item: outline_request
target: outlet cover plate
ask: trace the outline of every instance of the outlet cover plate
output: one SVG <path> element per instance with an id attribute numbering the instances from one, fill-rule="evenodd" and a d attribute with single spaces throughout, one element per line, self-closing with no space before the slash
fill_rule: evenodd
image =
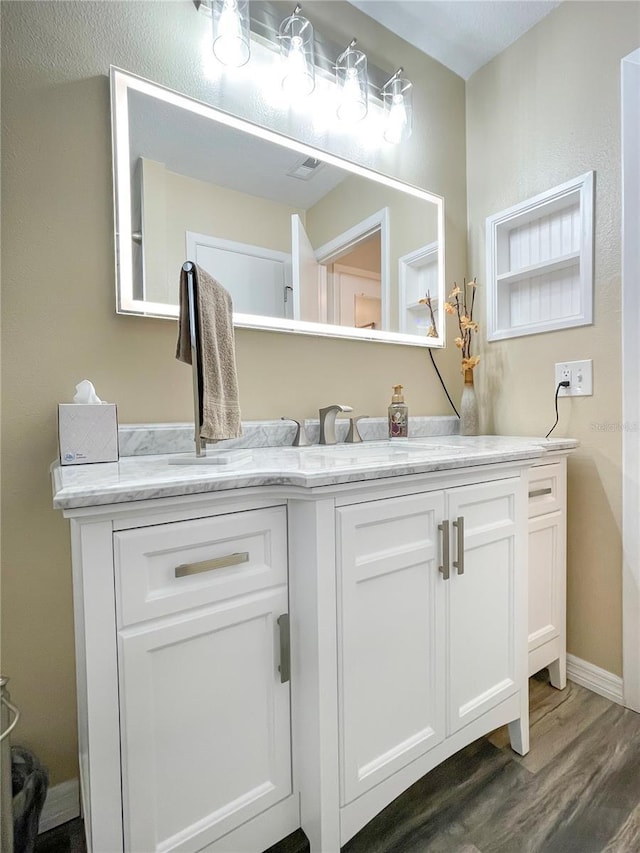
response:
<path id="1" fill-rule="evenodd" d="M 571 384 L 569 388 L 560 387 L 558 396 L 588 396 L 593 395 L 593 364 L 591 359 L 587 360 L 555 363 L 555 389 L 560 381 L 569 380 Z"/>

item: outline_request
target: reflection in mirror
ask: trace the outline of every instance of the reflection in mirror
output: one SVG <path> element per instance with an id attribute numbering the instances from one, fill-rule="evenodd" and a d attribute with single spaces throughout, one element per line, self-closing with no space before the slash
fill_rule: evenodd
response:
<path id="1" fill-rule="evenodd" d="M 231 293 L 236 326 L 436 346 L 443 346 L 443 321 L 436 311 L 437 337 L 426 337 L 432 319 L 420 298 L 429 293 L 436 307 L 443 296 L 443 199 L 274 133 L 119 70 L 111 68 L 118 292 L 118 312 L 161 317 L 178 317 L 178 272 L 187 258 L 211 273 Z"/>

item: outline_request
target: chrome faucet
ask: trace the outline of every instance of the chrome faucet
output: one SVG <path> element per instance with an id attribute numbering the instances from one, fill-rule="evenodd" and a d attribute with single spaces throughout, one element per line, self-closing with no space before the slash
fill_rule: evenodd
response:
<path id="1" fill-rule="evenodd" d="M 336 443 L 335 422 L 337 414 L 353 411 L 352 407 L 345 405 L 336 404 L 319 409 L 320 427 L 319 444 L 324 445 L 331 445 Z"/>

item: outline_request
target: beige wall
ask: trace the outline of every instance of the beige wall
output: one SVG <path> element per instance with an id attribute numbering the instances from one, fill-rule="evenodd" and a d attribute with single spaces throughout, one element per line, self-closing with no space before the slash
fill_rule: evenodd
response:
<path id="1" fill-rule="evenodd" d="M 379 232 L 365 242 L 358 245 L 352 250 L 339 259 L 339 263 L 346 266 L 375 273 L 380 274 L 381 256 L 381 244 Z"/>
<path id="2" fill-rule="evenodd" d="M 485 217 L 590 170 L 596 172 L 594 325 L 483 345 L 483 366 L 476 373 L 483 393 L 486 428 L 502 433 L 544 435 L 553 423 L 554 363 L 560 361 L 592 358 L 594 363 L 594 396 L 560 401 L 560 421 L 555 434 L 577 437 L 582 444 L 569 463 L 568 594 L 568 648 L 571 653 L 616 674 L 621 674 L 621 433 L 615 429 L 621 422 L 620 114 L 620 60 L 640 45 L 640 4 L 636 2 L 566 2 L 480 71 L 467 83 L 467 155 L 470 243 L 470 266 L 482 282 L 485 266 L 484 233 Z M 611 431 L 598 431 L 595 424 L 609 424 Z"/>
<path id="3" fill-rule="evenodd" d="M 173 322 L 115 315 L 108 68 L 111 63 L 271 127 L 443 195 L 446 199 L 447 271 L 449 280 L 466 274 L 465 118 L 463 81 L 342 2 L 307 2 L 304 7 L 319 31 L 344 44 L 356 32 L 371 61 L 392 70 L 401 62 L 414 82 L 415 134 L 403 147 L 379 149 L 355 142 L 349 133 L 316 129 L 309 115 L 271 108 L 247 74 L 212 81 L 201 76 L 199 45 L 208 43 L 208 21 L 188 2 L 6 2 L 2 2 L 2 274 L 2 672 L 11 677 L 12 696 L 24 712 L 14 740 L 33 747 L 51 771 L 51 784 L 76 776 L 75 699 L 69 528 L 61 513 L 52 511 L 48 466 L 56 454 L 56 404 L 70 399 L 80 378 L 91 378 L 104 399 L 117 402 L 121 422 L 186 421 L 191 417 L 190 375 L 174 358 L 176 328 Z M 285 413 L 313 416 L 319 406 L 339 399 L 373 415 L 385 414 L 392 383 L 402 382 L 413 414 L 447 414 L 447 405 L 423 349 L 238 330 L 237 354 L 243 418 L 276 418 Z M 435 354 L 453 388 L 459 380 L 456 355 L 452 350 Z"/>

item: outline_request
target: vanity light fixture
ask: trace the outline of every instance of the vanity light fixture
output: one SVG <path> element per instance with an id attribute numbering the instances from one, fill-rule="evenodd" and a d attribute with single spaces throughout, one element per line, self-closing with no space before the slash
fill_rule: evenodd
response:
<path id="1" fill-rule="evenodd" d="M 224 65 L 238 67 L 245 65 L 250 57 L 250 29 L 249 0 L 213 0 L 211 7 L 213 30 L 213 52 L 217 59 Z"/>
<path id="2" fill-rule="evenodd" d="M 335 70 L 339 101 L 337 109 L 337 116 L 343 121 L 350 123 L 358 122 L 366 116 L 368 108 L 368 89 L 367 58 L 364 52 L 356 49 L 357 40 L 354 38 L 343 53 L 336 60 Z"/>
<path id="3" fill-rule="evenodd" d="M 317 82 L 323 95 L 328 94 L 327 78 L 334 74 L 336 92 L 330 95 L 338 101 L 335 107 L 338 119 L 345 123 L 354 124 L 367 117 L 370 96 L 378 122 L 377 108 L 382 107 L 384 113 L 382 127 L 384 138 L 389 143 L 396 144 L 406 141 L 412 133 L 412 83 L 404 75 L 401 67 L 390 77 L 374 65 L 369 68 L 366 54 L 356 47 L 358 39 L 354 38 L 333 63 L 337 50 L 336 45 L 315 31 L 310 21 L 302 13 L 302 6 L 297 3 L 291 15 L 280 20 L 281 10 L 270 0 L 261 0 L 250 7 L 249 0 L 192 0 L 197 9 L 211 15 L 213 26 L 213 53 L 223 65 L 238 67 L 247 64 L 251 55 L 251 38 L 255 37 L 259 43 L 279 52 L 281 67 L 279 76 L 283 92 L 291 98 L 300 101 L 313 93 Z"/>
<path id="4" fill-rule="evenodd" d="M 293 97 L 303 97 L 310 94 L 315 86 L 314 45 L 313 27 L 309 21 L 300 14 L 302 7 L 298 4 L 295 8 L 293 14 L 283 20 L 279 28 L 278 35 L 283 63 L 282 86 L 285 92 Z"/>
<path id="5" fill-rule="evenodd" d="M 381 90 L 384 108 L 384 139 L 393 144 L 397 144 L 408 139 L 411 135 L 412 125 L 412 83 L 402 76 L 404 68 L 400 67 L 384 85 Z"/>

